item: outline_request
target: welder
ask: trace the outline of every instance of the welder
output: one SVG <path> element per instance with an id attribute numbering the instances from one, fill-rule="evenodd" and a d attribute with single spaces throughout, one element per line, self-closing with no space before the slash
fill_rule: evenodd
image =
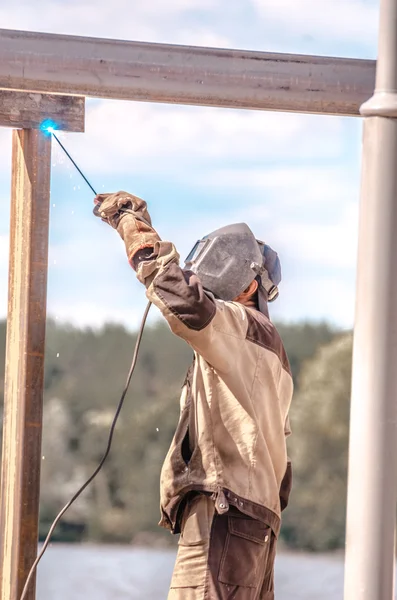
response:
<path id="1" fill-rule="evenodd" d="M 161 311 L 173 333 L 185 340 L 193 350 L 194 357 L 182 390 L 179 423 L 162 469 L 160 486 L 161 508 L 161 525 L 176 534 L 180 533 L 177 555 L 168 600 L 274 600 L 274 564 L 283 508 L 287 506 L 291 485 L 291 464 L 287 457 L 286 438 L 290 433 L 288 416 L 293 388 L 290 366 L 280 337 L 269 317 L 268 303 L 276 299 L 281 278 L 280 262 L 277 253 L 266 244 L 257 240 L 248 226 L 242 223 L 224 227 L 207 235 L 195 244 L 182 268 L 177 250 L 172 243 L 161 239 L 153 227 L 144 200 L 125 192 L 98 195 L 95 200 L 96 214 L 118 231 L 125 244 L 128 259 L 138 278 L 146 287 L 146 295 Z"/>

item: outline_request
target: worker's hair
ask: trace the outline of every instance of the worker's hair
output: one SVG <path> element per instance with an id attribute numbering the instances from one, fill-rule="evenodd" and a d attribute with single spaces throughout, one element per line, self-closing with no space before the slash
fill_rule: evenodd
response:
<path id="1" fill-rule="evenodd" d="M 258 276 L 255 278 L 258 283 L 258 287 L 252 296 L 253 297 L 251 297 L 255 304 L 255 308 L 258 310 L 259 310 L 259 286 L 261 286 L 261 280 L 259 276 Z"/>
<path id="2" fill-rule="evenodd" d="M 259 310 L 259 299 L 258 288 L 249 298 L 249 300 L 251 300 L 254 302 L 255 306 L 256 309 Z M 243 291 L 246 292 L 247 292 L 249 288 L 249 286 Z M 258 281 L 258 285 L 260 285 L 258 278 L 255 279 Z"/>
<path id="3" fill-rule="evenodd" d="M 256 290 L 252 296 L 252 300 L 253 300 L 255 304 L 255 307 L 258 311 L 259 309 L 259 301 L 258 290 Z"/>

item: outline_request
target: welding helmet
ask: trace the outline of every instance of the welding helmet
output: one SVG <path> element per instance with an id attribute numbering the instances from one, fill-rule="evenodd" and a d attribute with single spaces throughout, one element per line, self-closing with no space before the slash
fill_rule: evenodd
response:
<path id="1" fill-rule="evenodd" d="M 280 262 L 276 253 L 263 242 L 257 240 L 248 226 L 242 222 L 221 228 L 205 236 L 195 244 L 185 261 L 185 269 L 194 272 L 200 280 L 204 288 L 212 293 L 215 297 L 227 301 L 233 300 L 243 292 L 251 283 L 254 279 L 258 279 L 258 287 L 259 309 L 263 312 L 267 311 L 266 304 L 276 299 L 278 295 L 278 285 L 281 280 L 281 273 Z"/>

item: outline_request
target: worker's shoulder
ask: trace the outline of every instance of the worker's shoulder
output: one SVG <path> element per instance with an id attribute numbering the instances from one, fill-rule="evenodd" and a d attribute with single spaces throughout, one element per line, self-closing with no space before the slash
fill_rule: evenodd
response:
<path id="1" fill-rule="evenodd" d="M 248 322 L 246 313 L 245 309 L 243 305 L 237 302 L 231 301 L 226 301 L 214 298 L 216 308 L 216 312 L 218 317 L 218 322 L 228 323 L 232 326 L 233 325 L 239 325 L 244 324 L 246 328 Z"/>
<path id="2" fill-rule="evenodd" d="M 244 331 L 244 336 L 251 337 L 256 341 L 260 342 L 262 340 L 279 337 L 276 329 L 269 319 L 257 310 L 252 308 L 248 308 L 238 302 L 232 301 L 225 301 L 218 299 L 214 299 L 216 307 L 217 318 L 217 325 L 235 327 Z"/>
<path id="3" fill-rule="evenodd" d="M 223 334 L 229 335 L 241 341 L 245 341 L 250 345 L 254 344 L 262 348 L 264 353 L 271 353 L 271 355 L 277 357 L 285 371 L 291 374 L 288 358 L 280 335 L 277 329 L 268 316 L 253 308 L 248 308 L 237 302 L 215 299 L 216 311 L 216 315 L 213 323 L 214 329 Z"/>
<path id="4" fill-rule="evenodd" d="M 280 335 L 276 327 L 266 315 L 257 310 L 249 308 L 245 308 L 247 319 L 247 327 L 246 340 L 259 346 L 277 356 L 285 370 L 290 374 L 290 367 L 287 355 Z"/>

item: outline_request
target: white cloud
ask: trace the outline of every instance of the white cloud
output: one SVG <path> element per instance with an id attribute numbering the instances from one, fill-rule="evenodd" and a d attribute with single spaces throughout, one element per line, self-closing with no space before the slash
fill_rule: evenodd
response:
<path id="1" fill-rule="evenodd" d="M 106 323 L 124 324 L 129 330 L 134 330 L 138 327 L 142 317 L 144 308 L 144 301 L 140 298 L 137 303 L 135 298 L 133 304 L 131 301 L 131 306 L 123 309 L 117 306 L 93 301 L 74 302 L 72 306 L 68 303 L 66 304 L 60 299 L 52 303 L 49 307 L 49 316 L 59 323 L 68 323 L 78 327 L 85 327 L 100 328 Z M 156 318 L 153 310 L 149 322 Z"/>
<path id="2" fill-rule="evenodd" d="M 280 253 L 283 269 L 283 279 L 280 298 L 272 307 L 273 316 L 287 320 L 306 318 L 317 319 L 324 318 L 346 326 L 351 326 L 353 317 L 356 244 L 357 234 L 357 204 L 348 204 L 330 224 L 318 214 L 318 223 L 306 223 L 273 206 L 253 205 L 245 201 L 243 206 L 234 200 L 226 214 L 215 209 L 208 214 L 204 213 L 187 218 L 155 223 L 162 237 L 174 241 L 183 258 L 198 237 L 226 223 L 242 220 L 247 221 L 257 235 L 262 235 Z M 66 241 L 60 242 L 54 240 L 50 247 L 48 313 L 60 321 L 67 321 L 79 326 L 100 327 L 105 321 L 123 323 L 130 328 L 135 328 L 139 323 L 146 301 L 143 287 L 136 280 L 135 275 L 127 263 L 122 243 L 115 232 L 101 224 L 99 229 L 95 220 L 81 231 L 70 222 L 65 224 Z M 4 316 L 6 309 L 6 285 L 3 285 L 0 300 L 0 314 Z M 3 235 L 0 239 L 0 251 L 5 258 L 9 240 Z M 6 283 L 6 262 L 1 261 L 0 276 Z M 158 311 L 153 311 L 151 319 L 158 317 Z M 174 206 L 170 213 L 178 214 Z"/>
<path id="3" fill-rule="evenodd" d="M 258 234 L 264 233 L 267 239 L 280 254 L 282 260 L 283 274 L 280 299 L 271 307 L 273 316 L 284 320 L 323 319 L 348 327 L 352 326 L 354 307 L 356 247 L 357 235 L 357 205 L 352 205 L 343 210 L 334 224 L 309 225 L 280 218 L 275 227 L 272 211 L 251 212 L 250 218 L 245 219 Z M 97 328 L 104 322 L 120 322 L 133 329 L 138 325 L 146 303 L 143 287 L 136 281 L 135 274 L 127 264 L 123 246 L 115 232 L 104 230 L 102 236 L 95 241 L 89 231 L 85 239 L 72 238 L 69 242 L 52 245 L 50 252 L 50 264 L 48 312 L 61 321 L 67 321 L 80 326 L 89 325 Z M 203 215 L 192 222 L 186 220 L 166 224 L 156 223 L 162 237 L 173 240 L 180 252 L 182 260 L 197 238 L 226 223 L 241 220 L 241 210 L 234 204 L 227 215 L 215 211 L 208 215 Z M 158 310 L 153 310 L 151 318 L 159 318 Z M 52 264 L 53 257 L 57 257 L 56 265 Z"/>
<path id="4" fill-rule="evenodd" d="M 315 0 L 251 0 L 258 14 L 263 20 L 267 27 L 271 26 L 277 29 L 282 28 L 283 35 L 296 34 L 300 35 L 311 36 L 316 39 L 332 39 L 347 42 L 375 42 L 377 34 L 378 16 L 378 2 L 371 0 L 327 0 L 323 1 Z"/>
<path id="5" fill-rule="evenodd" d="M 131 2 L 127 0 L 114 0 L 110 4 L 97 0 L 68 0 L 55 2 L 51 0 L 15 0 L 0 8 L 0 23 L 3 28 L 19 29 L 111 38 L 197 45 L 208 45 L 214 47 L 243 47 L 255 49 L 272 50 L 281 45 L 281 51 L 290 51 L 292 37 L 302 40 L 311 36 L 320 44 L 328 40 L 351 44 L 357 42 L 373 48 L 376 40 L 377 24 L 377 2 L 370 0 L 237 0 L 231 3 L 226 0 L 148 0 L 144 2 Z"/>
<path id="6" fill-rule="evenodd" d="M 280 287 L 280 295 L 276 302 L 270 305 L 271 318 L 289 322 L 303 320 L 320 321 L 325 320 L 334 325 L 348 329 L 352 328 L 354 320 L 355 296 L 355 275 L 353 271 L 348 279 L 337 275 L 331 276 L 324 273 L 322 277 L 308 278 L 301 272 L 297 271 L 295 275 L 283 281 Z"/>
<path id="7" fill-rule="evenodd" d="M 0 22 L 2 28 L 88 36 L 120 39 L 149 41 L 182 43 L 187 42 L 186 31 L 192 37 L 190 44 L 201 44 L 210 34 L 213 45 L 218 45 L 217 31 L 207 27 L 183 27 L 183 21 L 195 10 L 205 11 L 211 15 L 220 3 L 216 0 L 172 0 L 165 2 L 161 0 L 151 0 L 144 2 L 131 2 L 127 0 L 114 0 L 108 3 L 96 0 L 55 2 L 51 0 L 20 0 L 0 8 Z M 223 36 L 218 36 L 222 46 L 226 40 Z"/>
<path id="8" fill-rule="evenodd" d="M 281 295 L 272 312 L 284 318 L 325 317 L 344 324 L 351 324 L 354 293 L 354 277 L 357 231 L 358 169 L 352 148 L 359 144 L 346 120 L 340 118 L 105 101 L 87 101 L 86 134 L 59 134 L 82 168 L 101 189 L 102 177 L 116 190 L 121 179 L 132 181 L 136 175 L 147 181 L 148 194 L 169 208 L 167 219 L 156 223 L 162 236 L 174 240 L 183 257 L 198 237 L 228 222 L 245 220 L 282 254 L 285 269 Z M 267 50 L 300 51 L 305 36 L 315 38 L 309 52 L 343 53 L 346 45 L 350 48 L 374 48 L 377 19 L 377 4 L 363 0 L 237 0 L 231 3 L 224 0 L 150 0 L 142 3 L 117 0 L 107 4 L 97 1 L 16 0 L 0 7 L 0 27 L 114 38 L 227 47 L 243 47 Z M 110 233 L 100 232 L 77 216 L 80 195 L 73 198 L 75 224 L 65 214 L 57 216 L 58 206 L 52 212 L 48 309 L 51 314 L 80 325 L 101 325 L 104 320 L 123 322 L 134 328 L 145 305 L 145 295 L 127 264 L 122 246 Z M 5 314 L 8 241 L 8 220 L 0 223 L 0 314 Z M 10 155 L 10 131 L 0 130 L 0 178 L 9 181 Z M 77 175 L 55 144 L 53 158 L 59 172 Z M 200 202 L 190 200 L 191 191 L 201 194 L 209 210 L 200 212 Z M 4 185 L 0 191 L 0 206 L 5 213 L 9 204 Z M 60 193 L 60 182 L 54 171 L 53 192 Z M 189 207 L 180 219 L 177 202 Z M 163 190 L 160 184 L 172 181 L 173 191 Z"/>
<path id="9" fill-rule="evenodd" d="M 284 166 L 280 165 L 268 166 L 265 160 L 262 167 L 247 168 L 243 167 L 234 169 L 226 168 L 215 169 L 209 173 L 204 183 L 211 186 L 215 186 L 219 189 L 225 186 L 240 190 L 246 190 L 247 194 L 254 194 L 255 198 L 261 197 L 266 204 L 267 198 L 279 200 L 280 209 L 284 210 L 298 207 L 304 213 L 309 209 L 313 211 L 320 211 L 330 203 L 335 207 L 347 202 L 354 201 L 358 198 L 358 180 L 352 170 L 345 167 L 338 162 L 334 165 L 331 157 L 325 162 L 330 163 L 323 166 L 318 166 L 315 159 L 319 157 L 322 148 L 313 147 L 313 153 L 318 150 L 317 157 L 313 157 L 300 166 Z M 256 205 L 253 205 L 250 210 L 256 210 Z"/>
<path id="10" fill-rule="evenodd" d="M 351 318 L 347 306 L 343 317 L 342 305 L 333 305 L 326 296 L 342 272 L 350 277 L 350 283 L 345 284 L 346 294 L 354 295 L 355 250 L 357 231 L 356 221 L 358 185 L 337 159 L 343 148 L 343 121 L 291 115 L 286 119 L 262 118 L 267 114 L 230 112 L 230 136 L 228 136 L 228 119 L 222 117 L 223 111 L 203 110 L 201 128 L 196 126 L 199 119 L 187 119 L 185 110 L 180 115 L 176 107 L 168 107 L 180 125 L 170 147 L 165 136 L 159 146 L 159 132 L 153 132 L 164 123 L 169 127 L 170 119 L 164 119 L 164 113 L 152 120 L 152 137 L 149 141 L 143 137 L 142 112 L 135 115 L 124 139 L 134 141 L 126 150 L 135 154 L 125 157 L 124 146 L 116 135 L 105 138 L 106 128 L 86 144 L 71 143 L 78 138 L 85 143 L 84 136 L 66 135 L 68 147 L 89 172 L 109 169 L 110 174 L 125 173 L 131 163 L 137 171 L 145 171 L 148 178 L 152 172 L 165 178 L 167 169 L 172 167 L 177 195 L 188 195 L 191 187 L 202 181 L 202 198 L 214 197 L 212 208 L 204 212 L 192 205 L 186 217 L 178 217 L 178 199 L 161 192 L 161 202 L 169 205 L 169 221 L 155 223 L 163 237 L 174 241 L 183 258 L 198 237 L 229 222 L 246 221 L 259 237 L 265 238 L 282 256 L 284 267 L 283 293 L 275 314 L 287 318 L 298 318 L 309 314 L 312 318 L 324 316 L 345 323 Z M 99 222 L 90 220 L 89 212 L 77 214 L 80 200 L 78 196 L 73 203 L 77 215 L 67 218 L 68 206 L 51 209 L 52 241 L 50 249 L 49 297 L 48 308 L 50 314 L 78 325 L 98 326 L 105 320 L 127 323 L 131 327 L 135 327 L 145 304 L 144 294 L 125 260 L 124 249 L 116 234 Z M 223 187 L 232 191 L 227 212 L 217 206 L 216 196 Z M 183 149 L 192 147 L 190 168 L 183 168 Z M 323 268 L 327 282 L 319 286 L 318 277 L 311 272 L 318 267 Z M 320 136 L 318 127 L 310 127 L 312 118 L 326 126 Z M 266 163 L 270 154 L 276 166 L 258 167 L 258 162 Z M 229 137 L 240 141 L 237 149 L 228 144 Z M 275 136 L 267 146 L 262 144 L 263 136 Z M 322 152 L 325 165 L 314 165 Z M 291 165 L 283 166 L 279 163 L 286 155 Z M 302 165 L 296 164 L 302 150 L 305 158 Z M 228 161 L 234 161 L 235 167 L 221 168 Z M 63 155 L 54 153 L 64 164 L 69 166 Z M 100 163 L 101 149 L 105 149 L 105 161 Z M 81 221 L 81 214 L 87 215 L 87 223 Z M 117 110 L 107 115 L 117 116 Z M 57 239 L 58 231 L 64 241 Z M 303 136 L 303 147 L 298 146 Z"/>
<path id="11" fill-rule="evenodd" d="M 0 174 L 10 172 L 11 162 L 11 129 L 3 128 L 0 127 Z"/>
<path id="12" fill-rule="evenodd" d="M 8 234 L 1 235 L 0 236 L 0 317 L 5 316 L 7 311 L 8 291 L 8 266 L 9 244 L 9 238 Z"/>
<path id="13" fill-rule="evenodd" d="M 8 256 L 9 250 L 9 235 L 7 234 L 1 234 L 0 237 L 0 257 L 1 255 L 0 268 L 1 272 L 3 272 L 7 267 Z"/>
<path id="14" fill-rule="evenodd" d="M 67 134 L 67 146 L 90 173 L 116 173 L 125 171 L 160 172 L 183 173 L 183 168 L 187 166 L 205 181 L 215 167 L 233 161 L 241 166 L 243 162 L 265 163 L 295 159 L 302 160 L 336 159 L 343 152 L 344 120 L 337 117 L 323 117 L 308 115 L 231 110 L 197 107 L 186 107 L 112 101 L 100 101 L 88 105 L 85 134 Z M 64 163 L 64 156 L 57 151 L 58 158 Z"/>
<path id="15" fill-rule="evenodd" d="M 288 248 L 294 261 L 298 261 L 303 269 L 306 263 L 311 269 L 315 264 L 325 270 L 330 268 L 341 273 L 347 270 L 353 274 L 356 266 L 356 260 L 358 233 L 358 204 L 351 204 L 344 208 L 340 207 L 341 209 L 336 222 L 330 224 L 326 222 L 313 224 L 287 222 L 279 226 L 277 230 L 273 232 L 274 239 L 285 247 L 288 239 Z"/>
<path id="16" fill-rule="evenodd" d="M 344 120 L 336 118 L 220 110 L 112 102 L 92 103 L 88 113 L 88 134 L 64 134 L 64 141 L 83 169 L 99 181 L 103 173 L 116 182 L 129 171 L 164 180 L 171 174 L 176 193 L 153 189 L 153 196 L 170 208 L 167 222 L 155 222 L 161 235 L 175 242 L 183 258 L 198 237 L 228 222 L 247 221 L 258 236 L 263 237 L 279 251 L 285 264 L 282 302 L 278 303 L 277 314 L 287 318 L 326 316 L 335 320 L 349 321 L 349 310 L 342 316 L 341 307 L 331 304 L 325 296 L 334 284 L 334 275 L 329 275 L 329 282 L 322 287 L 310 272 L 320 265 L 324 269 L 351 273 L 351 284 L 346 285 L 347 293 L 354 294 L 354 276 L 356 231 L 355 216 L 358 184 L 341 163 L 345 141 Z M 79 202 L 87 200 L 78 196 L 73 199 L 74 218 L 66 217 L 72 207 L 68 204 L 52 209 L 48 311 L 53 315 L 76 324 L 98 326 L 105 320 L 123 322 L 135 327 L 145 304 L 144 294 L 125 260 L 124 248 L 114 233 L 90 218 L 89 213 L 79 211 Z M 211 208 L 203 213 L 197 205 L 190 204 L 186 217 L 179 217 L 178 203 L 183 196 L 188 198 L 193 185 Z M 226 211 L 217 206 L 217 194 L 231 193 Z M 54 161 L 72 169 L 64 155 L 54 146 Z M 302 300 L 302 289 L 307 297 Z"/>
<path id="17" fill-rule="evenodd" d="M 9 235 L 7 234 L 3 234 L 5 235 L 0 235 L 0 258 L 1 256 L 0 265 L 0 272 L 1 276 L 2 276 L 7 273 L 8 265 L 9 243 Z"/>

